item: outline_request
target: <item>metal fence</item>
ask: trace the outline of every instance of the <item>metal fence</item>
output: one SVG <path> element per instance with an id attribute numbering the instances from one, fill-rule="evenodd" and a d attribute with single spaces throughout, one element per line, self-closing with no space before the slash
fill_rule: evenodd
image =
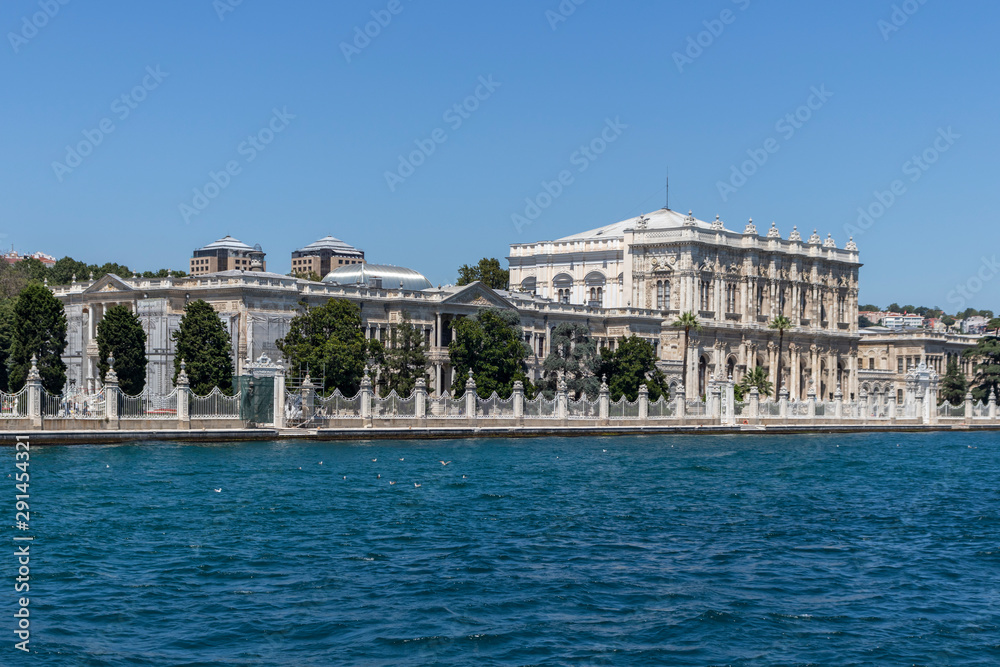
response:
<path id="1" fill-rule="evenodd" d="M 28 416 L 28 406 L 27 387 L 23 387 L 22 390 L 14 394 L 9 394 L 5 392 L 0 392 L 0 418 L 6 419 L 23 418 Z"/>
<path id="2" fill-rule="evenodd" d="M 191 395 L 189 401 L 189 418 L 194 419 L 240 419 L 240 393 L 228 397 L 216 387 L 208 395 L 204 396 Z"/>
<path id="3" fill-rule="evenodd" d="M 676 401 L 666 401 L 662 396 L 658 401 L 649 403 L 648 408 L 648 418 L 653 419 L 671 418 L 676 416 Z"/>
<path id="4" fill-rule="evenodd" d="M 466 402 L 464 397 L 456 399 L 451 397 L 449 393 L 445 392 L 441 396 L 428 400 L 428 412 L 431 416 L 447 418 L 461 418 L 466 417 Z"/>
<path id="5" fill-rule="evenodd" d="M 633 402 L 628 401 L 624 395 L 619 401 L 609 403 L 609 419 L 615 420 L 619 419 L 638 418 L 639 412 L 638 400 Z"/>
<path id="6" fill-rule="evenodd" d="M 316 400 L 316 416 L 320 418 L 359 418 L 361 415 L 361 392 L 351 398 L 347 398 L 337 389 L 328 397 L 318 397 Z"/>
<path id="7" fill-rule="evenodd" d="M 501 399 L 495 391 L 489 399 L 481 399 L 477 397 L 477 416 L 485 418 L 513 418 L 514 414 L 514 410 L 513 406 L 514 400 L 513 395 L 507 399 Z"/>
<path id="8" fill-rule="evenodd" d="M 548 400 L 540 395 L 532 400 L 526 400 L 524 404 L 524 416 L 536 418 L 555 418 L 557 415 L 555 400 Z"/>
<path id="9" fill-rule="evenodd" d="M 157 396 L 145 391 L 139 395 L 131 396 L 121 393 L 118 398 L 118 415 L 121 420 L 175 420 L 177 416 L 177 389 L 164 396 Z"/>
<path id="10" fill-rule="evenodd" d="M 385 398 L 373 397 L 371 405 L 372 409 L 372 416 L 388 419 L 401 418 L 412 418 L 416 416 L 416 398 L 414 393 L 408 398 L 404 399 L 399 397 L 395 390 L 392 390 Z"/>
<path id="11" fill-rule="evenodd" d="M 946 401 L 937 407 L 939 417 L 965 417 L 965 404 L 953 405 Z"/>
<path id="12" fill-rule="evenodd" d="M 599 418 L 600 412 L 600 406 L 599 401 L 589 401 L 586 396 L 582 396 L 579 400 L 575 401 L 571 400 L 567 400 L 567 417 L 571 419 L 594 419 Z"/>

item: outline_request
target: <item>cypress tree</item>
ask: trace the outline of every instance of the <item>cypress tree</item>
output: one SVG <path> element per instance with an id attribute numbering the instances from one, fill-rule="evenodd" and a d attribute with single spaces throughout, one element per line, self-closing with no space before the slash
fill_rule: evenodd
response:
<path id="1" fill-rule="evenodd" d="M 108 357 L 113 355 L 115 371 L 118 377 L 121 391 L 126 394 L 137 395 L 143 391 L 146 381 L 147 356 L 145 352 L 146 336 L 138 316 L 125 306 L 117 305 L 108 309 L 98 326 L 97 337 L 99 353 L 99 370 L 102 383 L 109 368 Z"/>
<path id="2" fill-rule="evenodd" d="M 32 282 L 22 291 L 14 305 L 12 342 L 8 361 L 10 390 L 15 392 L 24 387 L 31 365 L 32 355 L 37 356 L 37 365 L 45 389 L 54 394 L 60 394 L 65 384 L 65 365 L 60 357 L 66 346 L 67 323 L 63 305 L 42 283 Z"/>
<path id="3" fill-rule="evenodd" d="M 175 385 L 182 361 L 186 362 L 186 370 L 192 391 L 200 395 L 207 395 L 217 386 L 226 395 L 232 395 L 233 363 L 231 349 L 231 338 L 214 308 L 202 299 L 187 303 L 178 331 L 172 333 L 172 338 L 176 344 L 173 381 Z"/>

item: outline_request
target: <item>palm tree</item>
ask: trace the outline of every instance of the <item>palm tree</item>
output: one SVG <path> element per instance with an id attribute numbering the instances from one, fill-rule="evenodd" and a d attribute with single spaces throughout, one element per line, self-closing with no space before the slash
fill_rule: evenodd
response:
<path id="1" fill-rule="evenodd" d="M 768 380 L 766 372 L 761 366 L 758 366 L 745 374 L 740 383 L 741 388 L 744 396 L 748 396 L 752 387 L 757 387 L 760 396 L 765 398 L 770 396 L 773 387 L 772 383 Z"/>
<path id="2" fill-rule="evenodd" d="M 691 310 L 683 313 L 670 325 L 675 328 L 683 328 L 684 333 L 683 362 L 684 363 L 682 377 L 685 387 L 687 387 L 687 359 L 689 334 L 692 329 L 696 332 L 702 331 L 702 325 L 698 322 L 697 317 Z"/>
<path id="3" fill-rule="evenodd" d="M 781 363 L 781 358 L 783 346 L 783 338 L 785 331 L 792 327 L 791 321 L 783 315 L 779 315 L 773 319 L 769 326 L 770 329 L 775 329 L 779 331 L 779 346 L 777 360 L 777 369 L 776 398 L 780 393 L 782 384 Z"/>

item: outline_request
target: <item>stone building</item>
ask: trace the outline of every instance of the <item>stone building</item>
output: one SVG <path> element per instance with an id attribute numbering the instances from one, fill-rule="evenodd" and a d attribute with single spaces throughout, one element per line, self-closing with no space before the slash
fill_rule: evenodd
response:
<path id="1" fill-rule="evenodd" d="M 174 345 L 171 334 L 177 330 L 187 302 L 203 298 L 216 309 L 231 337 L 236 374 L 243 374 L 249 361 L 264 355 L 279 361 L 282 356 L 274 342 L 286 334 L 292 319 L 302 311 L 303 304 L 316 308 L 332 298 L 346 299 L 359 304 L 365 335 L 388 344 L 404 313 L 422 330 L 429 347 L 428 388 L 435 393 L 448 390 L 454 378 L 448 354 L 453 319 L 474 315 L 480 308 L 491 307 L 517 311 L 532 354 L 528 361 L 530 378 L 538 379 L 543 359 L 550 351 L 552 330 L 562 322 L 583 322 L 603 345 L 613 347 L 615 337 L 635 333 L 656 346 L 660 344 L 661 320 L 660 314 L 636 309 L 596 309 L 579 305 L 556 303 L 527 294 L 494 291 L 478 283 L 460 287 L 435 288 L 419 273 L 398 267 L 360 265 L 332 271 L 327 282 L 318 283 L 268 272 L 231 270 L 205 275 L 151 279 L 110 276 L 53 289 L 67 311 L 68 343 L 63 357 L 70 386 L 92 391 L 100 386 L 96 329 L 108 307 L 120 303 L 136 312 L 147 334 L 147 386 L 152 393 L 167 394 L 172 388 Z M 364 269 L 364 280 L 351 279 L 346 273 Z"/>
<path id="2" fill-rule="evenodd" d="M 872 327 L 861 331 L 859 344 L 860 386 L 867 394 L 879 396 L 893 394 L 900 405 L 905 391 L 907 373 L 922 365 L 940 377 L 944 376 L 951 361 L 956 360 L 966 378 L 971 382 L 975 376 L 974 362 L 964 357 L 963 353 L 977 344 L 979 336 L 920 330 L 897 331 L 882 327 Z"/>
<path id="3" fill-rule="evenodd" d="M 266 270 L 265 254 L 259 245 L 252 247 L 230 236 L 227 236 L 195 251 L 190 261 L 190 275 L 205 275 L 230 270 Z"/>
<path id="4" fill-rule="evenodd" d="M 831 399 L 840 384 L 846 399 L 857 394 L 859 250 L 852 240 L 840 250 L 830 235 L 824 240 L 815 232 L 804 241 L 796 227 L 785 240 L 773 223 L 765 235 L 759 235 L 752 220 L 739 232 L 728 229 L 720 218 L 710 223 L 667 209 L 556 240 L 512 245 L 509 258 L 512 289 L 565 304 L 604 308 L 638 309 L 656 314 L 662 319 L 660 357 L 673 378 L 683 366 L 683 337 L 669 325 L 683 312 L 694 312 L 704 329 L 690 338 L 686 370 L 688 398 L 704 396 L 711 378 L 731 375 L 736 380 L 755 365 L 766 369 L 772 382 L 777 380 L 779 335 L 767 325 L 780 314 L 792 321 L 781 351 L 782 380 L 792 399 L 805 398 L 811 386 L 820 398 Z"/>
<path id="5" fill-rule="evenodd" d="M 347 265 L 365 264 L 365 252 L 331 236 L 327 236 L 291 253 L 291 273 L 300 276 L 306 276 L 313 273 L 321 277 L 338 268 Z"/>

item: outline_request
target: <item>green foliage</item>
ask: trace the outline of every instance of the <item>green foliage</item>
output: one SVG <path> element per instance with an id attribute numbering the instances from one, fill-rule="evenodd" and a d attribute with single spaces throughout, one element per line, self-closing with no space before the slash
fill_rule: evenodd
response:
<path id="1" fill-rule="evenodd" d="M 965 396 L 969 389 L 969 383 L 961 369 L 957 359 L 952 359 L 947 366 L 946 372 L 941 381 L 941 387 L 939 397 L 940 401 L 946 401 L 954 405 L 958 405 L 964 402 Z"/>
<path id="2" fill-rule="evenodd" d="M 555 327 L 551 336 L 551 352 L 543 361 L 544 375 L 538 386 L 550 399 L 557 389 L 560 376 L 565 378 L 570 398 L 576 400 L 585 394 L 591 401 L 596 398 L 600 389 L 600 379 L 597 375 L 597 368 L 600 358 L 596 342 L 592 339 L 589 329 L 582 323 L 562 323 Z"/>
<path id="3" fill-rule="evenodd" d="M 688 367 L 688 347 L 690 331 L 701 332 L 702 326 L 699 322 L 696 315 L 691 310 L 680 314 L 677 320 L 672 323 L 671 327 L 683 329 L 684 333 L 683 346 L 683 369 L 682 374 L 684 385 L 688 385 L 687 371 Z"/>
<path id="4" fill-rule="evenodd" d="M 199 395 L 207 395 L 217 386 L 225 394 L 232 394 L 233 361 L 231 351 L 231 338 L 215 310 L 209 303 L 201 299 L 187 303 L 178 331 L 173 332 L 172 338 L 175 342 L 175 352 L 173 381 L 176 386 L 182 360 L 186 363 L 186 370 L 192 391 Z"/>
<path id="5" fill-rule="evenodd" d="M 861 315 L 858 320 L 858 324 L 859 328 L 865 328 L 875 326 L 875 323 L 865 316 Z"/>
<path id="6" fill-rule="evenodd" d="M 451 323 L 454 335 L 448 351 L 455 374 L 455 380 L 452 387 L 453 396 L 463 395 L 470 368 L 477 385 L 477 392 L 480 397 L 489 398 L 494 391 L 504 398 L 511 396 L 514 382 L 518 380 L 525 384 L 526 395 L 531 395 L 527 378 L 525 360 L 531 352 L 524 342 L 517 313 L 498 309 L 481 309 L 475 316 L 456 320 Z"/>
<path id="7" fill-rule="evenodd" d="M 425 343 L 423 330 L 412 324 L 408 314 L 404 312 L 401 324 L 393 331 L 391 344 L 388 350 L 384 350 L 384 359 L 383 364 L 386 395 L 394 389 L 398 395 L 405 398 L 414 392 L 417 379 L 426 375 L 427 359 L 427 347 Z"/>
<path id="8" fill-rule="evenodd" d="M 34 258 L 26 258 L 21 260 L 14 265 L 15 270 L 19 272 L 23 275 L 30 281 L 35 281 L 42 282 L 48 278 L 49 269 L 41 261 Z"/>
<path id="9" fill-rule="evenodd" d="M 58 260 L 55 264 L 49 271 L 48 279 L 50 284 L 55 285 L 67 285 L 72 283 L 73 276 L 82 281 L 88 278 L 91 268 L 86 263 L 75 260 L 68 256 Z"/>
<path id="10" fill-rule="evenodd" d="M 362 321 L 359 307 L 350 301 L 334 298 L 318 308 L 308 309 L 293 319 L 287 335 L 275 343 L 286 357 L 293 375 L 302 376 L 308 370 L 315 384 L 320 384 L 324 393 L 338 388 L 347 397 L 353 396 L 359 391 L 364 371 L 370 352 L 378 353 L 380 346 L 368 344 L 362 331 Z"/>
<path id="11" fill-rule="evenodd" d="M 100 375 L 102 382 L 110 369 L 108 358 L 113 355 L 115 372 L 119 380 L 119 387 L 123 393 L 134 396 L 140 394 L 145 387 L 147 359 L 145 350 L 146 346 L 146 336 L 138 316 L 124 306 L 116 305 L 109 308 L 98 325 L 97 336 Z"/>
<path id="12" fill-rule="evenodd" d="M 992 330 L 996 332 L 1000 332 L 1000 318 L 991 318 L 987 324 L 987 329 Z"/>
<path id="13" fill-rule="evenodd" d="M 757 387 L 760 399 L 770 397 L 772 393 L 773 385 L 768 379 L 768 375 L 763 367 L 758 366 L 745 374 L 737 387 L 740 391 L 740 396 L 736 400 L 748 400 L 751 388 Z"/>
<path id="14" fill-rule="evenodd" d="M 28 279 L 13 266 L 4 261 L 0 260 L 0 298 L 7 299 L 15 299 L 28 283 Z"/>
<path id="15" fill-rule="evenodd" d="M 495 258 L 482 258 L 476 266 L 462 265 L 459 269 L 459 277 L 456 285 L 463 286 L 478 281 L 495 290 L 507 290 L 509 283 L 509 270 L 502 269 L 500 262 Z"/>
<path id="16" fill-rule="evenodd" d="M 973 308 L 967 308 L 966 310 L 956 314 L 957 319 L 967 319 L 971 317 L 980 316 L 991 320 L 994 316 L 993 310 L 977 310 Z"/>
<path id="17" fill-rule="evenodd" d="M 289 276 L 313 282 L 322 282 L 322 278 L 319 274 L 314 271 L 311 271 L 303 273 L 301 272 L 297 273 L 293 271 L 289 275 Z"/>
<path id="18" fill-rule="evenodd" d="M 949 327 L 955 324 L 957 320 L 953 317 L 948 315 L 944 315 L 941 319 L 942 323 Z"/>
<path id="19" fill-rule="evenodd" d="M 776 378 L 777 376 L 776 396 L 780 395 L 782 383 L 782 363 L 783 339 L 785 331 L 792 328 L 791 320 L 784 316 L 778 316 L 773 319 L 769 325 L 769 329 L 774 329 L 779 331 L 779 341 L 777 359 L 777 369 Z"/>
<path id="20" fill-rule="evenodd" d="M 963 355 L 975 361 L 975 376 L 972 392 L 975 400 L 986 402 L 991 391 L 1000 399 L 1000 338 L 993 336 L 980 338 L 975 347 L 965 351 Z"/>
<path id="21" fill-rule="evenodd" d="M 133 274 L 132 270 L 127 266 L 111 262 L 109 262 L 99 267 L 93 265 L 90 267 L 93 271 L 95 281 L 100 279 L 109 274 L 114 274 L 120 278 L 127 279 L 131 278 Z"/>
<path id="22" fill-rule="evenodd" d="M 55 394 L 61 393 L 65 382 L 65 365 L 60 357 L 66 346 L 66 334 L 67 324 L 63 306 L 49 290 L 40 283 L 32 282 L 20 293 L 13 310 L 13 332 L 8 361 L 10 391 L 18 391 L 25 385 L 31 364 L 31 358 L 34 354 L 38 359 L 37 363 L 44 387 L 48 391 Z"/>
<path id="23" fill-rule="evenodd" d="M 649 342 L 634 335 L 620 338 L 613 353 L 603 348 L 597 370 L 603 376 L 607 376 L 611 400 L 618 401 L 623 395 L 630 401 L 636 401 L 641 383 L 648 387 L 650 402 L 656 402 L 661 396 L 669 400 L 669 389 L 664 374 L 655 366 L 656 360 L 654 348 Z"/>
<path id="24" fill-rule="evenodd" d="M 881 309 L 875 305 L 870 304 L 866 305 L 860 305 L 858 308 L 859 311 L 868 311 L 881 312 Z"/>
<path id="25" fill-rule="evenodd" d="M 0 391 L 9 391 L 9 380 L 8 361 L 10 354 L 13 337 L 15 319 L 14 310 L 16 300 L 4 297 L 0 302 Z"/>

